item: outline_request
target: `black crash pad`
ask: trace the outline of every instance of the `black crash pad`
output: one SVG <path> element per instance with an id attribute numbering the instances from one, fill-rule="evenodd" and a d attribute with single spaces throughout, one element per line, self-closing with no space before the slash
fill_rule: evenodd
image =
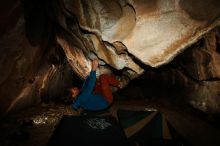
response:
<path id="1" fill-rule="evenodd" d="M 52 135 L 50 140 L 48 144 L 48 146 L 114 146 L 118 145 L 122 146 L 126 146 L 128 145 L 126 137 L 122 129 L 118 123 L 117 123 L 116 119 L 111 116 L 105 116 L 101 117 L 93 116 L 63 116 Z"/>

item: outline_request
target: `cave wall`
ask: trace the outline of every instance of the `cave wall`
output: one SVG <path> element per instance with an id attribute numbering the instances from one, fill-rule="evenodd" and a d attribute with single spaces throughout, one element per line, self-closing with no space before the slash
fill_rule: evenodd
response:
<path id="1" fill-rule="evenodd" d="M 219 92 L 220 86 L 220 55 L 219 51 L 220 41 L 220 35 L 219 37 L 220 32 L 219 27 L 218 27 L 213 30 L 205 35 L 203 39 L 199 41 L 197 45 L 192 49 L 189 50 L 190 58 L 185 58 L 183 62 L 182 60 L 181 66 L 183 67 L 185 74 L 186 75 L 194 82 L 187 86 L 191 87 L 189 91 L 188 92 L 189 94 L 188 99 L 189 97 L 189 102 L 196 108 L 206 112 L 214 113 L 218 113 L 220 109 L 220 90 Z"/>
<path id="2" fill-rule="evenodd" d="M 11 5 L 7 9 L 3 9 L 1 14 L 9 14 L 6 12 L 11 12 L 8 17 L 12 17 L 12 20 L 6 19 L 3 26 L 0 26 L 4 32 L 1 36 L 1 77 L 1 86 L 0 91 L 1 111 L 4 111 L 13 107 L 14 103 L 22 97 L 20 96 L 28 96 L 24 94 L 30 94 L 30 90 L 34 89 L 30 86 L 25 86 L 25 83 L 28 83 L 28 78 L 31 78 L 31 74 L 33 74 L 33 66 L 35 66 L 37 61 L 42 54 L 40 54 L 41 48 L 37 46 L 35 47 L 31 46 L 31 45 L 26 37 L 25 26 L 25 22 L 23 12 L 23 8 L 20 2 L 16 1 L 15 3 L 10 3 Z M 30 98 L 26 98 L 30 100 L 24 102 L 29 102 L 33 99 Z M 6 29 L 4 26 L 7 26 Z M 31 104 L 27 103 L 25 104 Z"/>
<path id="3" fill-rule="evenodd" d="M 159 68 L 146 68 L 145 73 L 138 78 L 131 82 L 124 90 L 120 92 L 122 99 L 127 100 L 142 99 L 149 101 L 159 100 L 163 98 L 169 102 L 175 104 L 181 104 L 176 102 L 182 102 L 182 104 L 188 104 L 197 109 L 210 114 L 219 114 L 220 106 L 220 84 L 219 67 L 220 55 L 219 51 L 220 41 L 220 28 L 216 27 L 199 40 L 178 56 L 170 63 Z"/>
<path id="4" fill-rule="evenodd" d="M 12 1 L 10 0 L 6 2 L 0 2 L 1 6 L 0 22 L 0 94 L 0 111 L 3 113 L 19 109 L 39 103 L 43 99 L 57 98 L 66 94 L 66 88 L 70 87 L 73 83 L 73 77 L 74 73 L 83 80 L 89 73 L 92 58 L 97 57 L 101 65 L 98 71 L 100 74 L 105 72 L 115 74 L 122 82 L 124 87 L 132 80 L 146 72 L 150 76 L 174 85 L 180 85 L 187 88 L 189 92 L 186 97 L 188 98 L 191 104 L 200 109 L 205 110 L 201 105 L 206 104 L 206 108 L 217 110 L 219 105 L 218 81 L 219 75 L 219 28 L 215 26 L 219 25 L 220 12 L 219 8 L 220 4 L 217 0 L 192 1 L 174 0 L 159 0 L 155 1 L 149 0 L 116 0 L 106 1 L 96 0 L 92 1 L 78 0 L 74 1 L 68 0 L 35 0 L 31 1 L 27 0 L 21 0 Z M 155 68 L 162 68 L 171 62 L 171 65 L 166 66 L 166 71 L 159 75 L 154 73 Z"/>
<path id="5" fill-rule="evenodd" d="M 13 1 L 2 2 L 1 6 L 8 6 L 1 10 L 1 23 L 0 47 L 1 45 L 0 54 L 0 113 L 2 114 L 7 112 L 14 111 L 40 103 L 40 101 L 44 101 L 53 98 L 57 98 L 67 94 L 66 88 L 72 86 L 73 76 L 73 72 L 66 60 L 65 55 L 62 48 L 53 43 L 52 38 L 52 28 L 49 28 L 49 22 L 43 22 L 43 26 L 37 24 L 42 21 L 37 18 L 37 16 L 33 17 L 33 15 L 40 14 L 35 11 L 38 7 L 26 10 L 23 2 L 18 0 L 11 2 Z M 24 13 L 27 12 L 28 16 Z"/>
<path id="6" fill-rule="evenodd" d="M 219 24 L 219 20 L 220 12 L 218 8 L 220 4 L 217 0 L 207 1 L 187 1 L 165 0 L 150 1 L 148 0 L 140 0 L 136 1 L 130 0 L 121 0 L 103 1 L 99 0 L 91 1 L 78 0 L 73 2 L 74 1 L 59 1 L 59 3 L 53 2 L 56 7 L 55 19 L 56 18 L 61 30 L 57 35 L 57 41 L 65 51 L 69 62 L 72 67 L 81 78 L 85 78 L 90 69 L 90 60 L 95 56 L 101 60 L 104 67 L 104 71 L 101 67 L 100 72 L 104 72 L 112 73 L 113 69 L 122 70 L 122 74 L 120 74 L 121 80 L 123 80 L 128 76 L 130 80 L 134 79 L 144 72 L 144 70 L 140 63 L 154 67 L 158 67 L 168 63 L 176 56 L 189 46 L 197 41 L 206 33 Z M 129 81 L 125 80 L 123 83 L 124 87 Z M 82 70 L 86 74 L 82 75 Z M 75 56 L 81 56 L 78 58 Z"/>

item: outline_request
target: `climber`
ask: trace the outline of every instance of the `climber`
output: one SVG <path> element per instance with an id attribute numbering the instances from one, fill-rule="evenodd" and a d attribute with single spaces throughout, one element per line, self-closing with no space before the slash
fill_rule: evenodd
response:
<path id="1" fill-rule="evenodd" d="M 71 97 L 73 101 L 72 106 L 74 110 L 78 111 L 79 115 L 80 114 L 82 110 L 93 111 L 98 111 L 106 109 L 111 105 L 113 101 L 113 97 L 110 85 L 115 87 L 120 88 L 119 81 L 113 76 L 105 74 L 100 75 L 99 80 L 98 78 L 96 82 L 96 71 L 98 67 L 98 59 L 97 61 L 96 59 L 92 61 L 92 68 L 90 74 L 86 79 L 81 89 L 80 89 L 76 87 L 70 88 L 70 91 Z"/>

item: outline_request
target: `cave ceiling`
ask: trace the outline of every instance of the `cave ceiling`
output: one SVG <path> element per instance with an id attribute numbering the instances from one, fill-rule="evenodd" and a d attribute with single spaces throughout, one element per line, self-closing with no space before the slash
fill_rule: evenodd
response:
<path id="1" fill-rule="evenodd" d="M 84 78 L 88 73 L 90 69 L 90 60 L 95 56 L 99 58 L 101 63 L 107 66 L 102 68 L 111 73 L 111 68 L 108 68 L 109 66 L 117 70 L 123 70 L 131 79 L 143 73 L 144 69 L 136 62 L 139 62 L 152 67 L 158 67 L 168 63 L 188 46 L 196 42 L 204 34 L 219 24 L 220 10 L 220 2 L 216 0 L 204 0 L 202 1 L 196 0 L 115 0 L 108 1 L 98 0 L 89 1 L 83 0 L 78 0 L 74 1 L 68 0 L 64 0 L 56 15 L 59 23 L 65 31 L 60 34 L 57 34 L 57 41 L 64 50 L 69 62 L 78 75 Z"/>

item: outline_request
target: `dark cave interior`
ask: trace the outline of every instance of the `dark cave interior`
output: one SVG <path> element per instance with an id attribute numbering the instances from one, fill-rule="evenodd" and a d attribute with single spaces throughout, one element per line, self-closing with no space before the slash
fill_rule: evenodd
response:
<path id="1" fill-rule="evenodd" d="M 120 119 L 120 111 L 149 112 L 153 111 L 167 121 L 177 132 L 176 136 L 171 135 L 172 139 L 177 139 L 172 145 L 191 145 L 218 146 L 220 137 L 220 64 L 220 13 L 218 0 L 205 1 L 193 0 L 136 0 L 113 0 L 107 1 L 96 0 L 92 1 L 80 0 L 73 1 L 57 0 L 18 0 L 14 1 L 10 0 L 0 2 L 0 103 L 0 145 L 5 146 L 47 145 L 58 124 L 64 115 L 78 117 L 90 115 L 95 116 L 105 114 L 112 116 L 124 127 Z M 72 109 L 69 88 L 76 86 L 81 87 L 91 68 L 91 61 L 94 55 L 98 59 L 100 64 L 98 73 L 109 73 L 114 75 L 121 81 L 122 89 L 113 88 L 114 103 L 107 109 L 101 113 L 86 112 L 80 115 Z M 127 132 L 125 127 L 124 132 L 130 145 L 158 145 L 149 143 L 150 139 L 146 136 L 138 136 L 148 131 L 143 128 L 137 132 L 137 128 Z M 161 145 L 170 145 L 166 142 Z M 154 132 L 148 132 L 151 136 Z"/>

